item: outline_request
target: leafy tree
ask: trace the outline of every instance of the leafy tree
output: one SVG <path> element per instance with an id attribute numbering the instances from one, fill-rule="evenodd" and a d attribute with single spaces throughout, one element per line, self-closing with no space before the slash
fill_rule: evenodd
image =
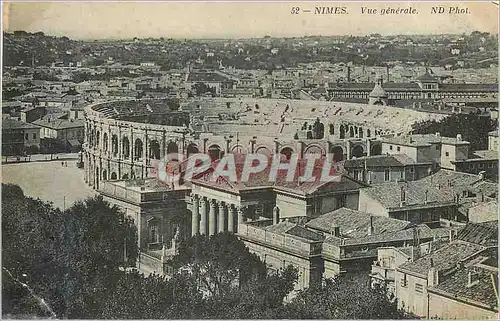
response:
<path id="1" fill-rule="evenodd" d="M 432 134 L 439 132 L 441 136 L 450 137 L 454 137 L 458 134 L 462 135 L 463 140 L 470 142 L 470 146 L 472 150 L 480 150 L 488 148 L 488 132 L 496 130 L 498 123 L 490 118 L 488 117 L 484 117 L 474 114 L 455 114 L 439 121 L 426 121 L 415 124 L 413 128 L 413 133 L 418 134 Z"/>
<path id="2" fill-rule="evenodd" d="M 201 235 L 197 235 L 183 242 L 179 247 L 179 252 L 172 260 L 173 269 L 181 270 L 193 276 L 199 282 L 200 290 L 208 296 L 223 296 L 229 293 L 233 287 L 240 287 L 254 276 L 265 275 L 266 271 L 265 265 L 259 260 L 257 256 L 249 252 L 248 248 L 233 234 L 229 233 L 220 233 L 208 238 Z"/>
<path id="3" fill-rule="evenodd" d="M 369 279 L 358 276 L 344 276 L 333 279 L 328 279 L 324 280 L 323 284 L 309 288 L 300 292 L 286 307 L 288 318 L 299 319 L 307 318 L 308 319 L 391 319 L 414 318 L 414 316 L 408 315 L 397 307 L 397 301 L 388 293 L 386 288 L 377 286 L 374 288 L 370 288 Z"/>

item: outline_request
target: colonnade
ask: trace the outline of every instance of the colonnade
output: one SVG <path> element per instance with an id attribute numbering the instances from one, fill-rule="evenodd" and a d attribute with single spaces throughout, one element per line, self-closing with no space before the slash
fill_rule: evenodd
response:
<path id="1" fill-rule="evenodd" d="M 221 201 L 204 197 L 195 194 L 191 196 L 192 200 L 192 235 L 200 234 L 203 235 L 212 235 L 226 231 L 231 232 L 237 232 L 238 225 L 245 221 L 244 212 L 244 207 L 231 204 Z"/>

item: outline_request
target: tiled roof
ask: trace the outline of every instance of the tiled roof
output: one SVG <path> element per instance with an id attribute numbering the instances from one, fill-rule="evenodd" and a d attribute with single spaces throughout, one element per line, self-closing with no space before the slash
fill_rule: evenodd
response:
<path id="1" fill-rule="evenodd" d="M 430 144 L 436 144 L 461 145 L 466 145 L 471 143 L 455 138 L 438 136 L 434 134 L 413 134 L 415 135 L 410 135 L 389 137 L 383 138 L 383 142 L 396 145 L 411 146 L 415 147 L 420 146 L 430 146 Z"/>
<path id="2" fill-rule="evenodd" d="M 417 80 L 423 82 L 437 82 L 438 80 L 438 78 L 434 76 L 433 76 L 427 72 L 423 75 L 418 77 Z"/>
<path id="3" fill-rule="evenodd" d="M 498 192 L 498 184 L 487 181 L 479 181 L 475 183 L 468 190 L 476 194 L 484 193 L 484 196 L 491 197 L 495 197 L 495 196 Z"/>
<path id="4" fill-rule="evenodd" d="M 362 168 L 366 165 L 368 167 L 402 167 L 406 165 L 416 163 L 412 159 L 405 155 L 398 155 L 399 156 L 405 156 L 403 157 L 395 157 L 396 155 L 378 155 L 374 156 L 369 156 L 363 157 L 347 160 L 343 163 L 345 168 Z M 406 162 L 402 163 L 398 158 Z"/>
<path id="5" fill-rule="evenodd" d="M 485 246 L 494 246 L 498 244 L 498 220 L 493 220 L 495 221 L 491 221 L 480 223 L 469 223 L 458 233 L 456 238 L 459 240 L 470 243 Z"/>
<path id="6" fill-rule="evenodd" d="M 319 242 L 324 240 L 324 236 L 311 230 L 309 230 L 304 227 L 290 222 L 285 221 L 274 225 L 270 225 L 262 228 L 269 232 L 284 235 L 289 235 L 300 239 L 307 242 Z"/>
<path id="7" fill-rule="evenodd" d="M 441 169 L 439 172 L 416 181 L 400 182 L 387 182 L 373 185 L 362 189 L 366 193 L 386 207 L 400 207 L 402 190 L 403 188 L 406 192 L 406 206 L 416 205 L 435 204 L 449 203 L 455 201 L 456 193 L 460 194 L 471 187 L 473 182 L 479 180 L 479 176 L 475 175 L 445 170 Z M 427 192 L 427 203 L 426 200 L 426 190 Z"/>
<path id="8" fill-rule="evenodd" d="M 412 262 L 405 263 L 398 268 L 398 270 L 410 271 L 421 275 L 426 278 L 429 270 L 430 270 L 432 261 L 437 271 L 446 271 L 455 268 L 457 264 L 478 252 L 486 249 L 485 247 L 478 245 L 457 240 L 452 242 L 448 245 L 434 251 Z"/>
<path id="9" fill-rule="evenodd" d="M 12 118 L 7 118 L 2 120 L 2 128 L 3 130 L 10 129 L 37 129 L 40 127 L 29 123 L 22 122 Z"/>
<path id="10" fill-rule="evenodd" d="M 357 190 L 365 184 L 359 183 L 344 175 L 339 174 L 335 180 L 327 181 L 321 181 L 322 165 L 320 161 L 317 161 L 312 175 L 316 180 L 309 182 L 298 182 L 298 177 L 303 175 L 306 169 L 305 160 L 299 160 L 299 164 L 291 181 L 287 181 L 287 171 L 280 170 L 277 174 L 276 181 L 274 182 L 270 180 L 270 173 L 272 160 L 268 162 L 268 166 L 263 171 L 256 173 L 252 173 L 247 181 L 242 181 L 242 175 L 244 164 L 245 155 L 241 154 L 234 154 L 237 182 L 231 182 L 228 178 L 218 175 L 216 171 L 218 161 L 214 161 L 209 169 L 193 178 L 192 183 L 200 183 L 211 186 L 235 192 L 247 189 L 258 188 L 272 188 L 278 191 L 304 195 L 333 191 L 340 192 Z M 219 177 L 215 181 L 211 178 L 215 175 Z"/>
<path id="11" fill-rule="evenodd" d="M 226 82 L 231 81 L 231 79 L 214 72 L 192 72 L 188 74 L 187 81 L 194 82 L 202 82 L 204 81 L 209 82 Z"/>
<path id="12" fill-rule="evenodd" d="M 498 92 L 499 88 L 498 89 L 498 84 L 481 84 L 477 83 L 479 84 L 441 84 L 438 88 L 442 91 L 457 92 L 477 91 Z"/>
<path id="13" fill-rule="evenodd" d="M 471 302 L 478 302 L 487 306 L 495 310 L 498 310 L 498 300 L 497 300 L 495 287 L 498 287 L 498 282 L 494 283 L 498 278 L 498 273 L 474 266 L 462 269 L 461 269 L 441 282 L 435 287 L 429 288 L 430 292 L 446 293 L 449 296 Z M 474 279 L 478 282 L 469 285 L 469 273 L 473 273 Z"/>
<path id="14" fill-rule="evenodd" d="M 499 158 L 498 151 L 490 150 L 478 150 L 474 152 L 474 155 L 480 158 L 481 159 L 498 160 Z"/>
<path id="15" fill-rule="evenodd" d="M 84 120 L 77 119 L 77 120 L 58 119 L 52 120 L 42 119 L 40 119 L 35 121 L 32 123 L 40 126 L 57 130 L 64 129 L 75 128 L 84 127 Z"/>
<path id="16" fill-rule="evenodd" d="M 469 208 L 469 220 L 476 223 L 486 222 L 491 221 L 498 220 L 498 204 L 496 200 L 490 202 L 475 204 Z"/>
<path id="17" fill-rule="evenodd" d="M 351 238 L 366 236 L 370 225 L 370 220 L 373 219 L 374 234 L 382 234 L 382 233 L 398 231 L 407 228 L 410 224 L 410 222 L 389 218 L 378 216 L 373 216 L 368 213 L 363 212 L 346 208 L 341 208 L 322 215 L 306 223 L 306 227 L 328 233 L 333 233 L 334 227 L 340 227 L 340 233 L 342 237 Z"/>

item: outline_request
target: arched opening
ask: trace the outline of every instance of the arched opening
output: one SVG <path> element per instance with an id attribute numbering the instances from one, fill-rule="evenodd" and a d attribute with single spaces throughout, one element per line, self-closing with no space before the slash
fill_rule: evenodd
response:
<path id="1" fill-rule="evenodd" d="M 363 138 L 364 136 L 363 128 L 360 127 L 358 131 L 358 136 L 359 138 Z"/>
<path id="2" fill-rule="evenodd" d="M 136 161 L 142 158 L 143 154 L 143 143 L 141 139 L 137 138 L 135 141 L 134 146 L 134 161 Z"/>
<path id="3" fill-rule="evenodd" d="M 116 172 L 112 172 L 111 175 L 111 180 L 116 180 L 117 179 L 117 175 Z"/>
<path id="4" fill-rule="evenodd" d="M 349 129 L 349 135 L 351 138 L 355 136 L 354 132 L 354 128 L 351 126 Z"/>
<path id="5" fill-rule="evenodd" d="M 214 161 L 222 158 L 223 154 L 222 149 L 217 145 L 211 145 L 208 150 L 208 154 L 210 157 L 212 161 Z"/>
<path id="6" fill-rule="evenodd" d="M 256 153 L 261 154 L 268 156 L 268 157 L 272 155 L 272 152 L 266 147 L 262 147 L 264 146 L 257 148 Z"/>
<path id="7" fill-rule="evenodd" d="M 285 156 L 286 160 L 290 160 L 292 154 L 294 154 L 294 153 L 293 149 L 289 147 L 287 147 L 283 148 L 280 152 L 280 154 Z"/>
<path id="8" fill-rule="evenodd" d="M 340 131 L 339 135 L 340 139 L 344 139 L 345 137 L 345 129 L 343 125 L 340 126 Z"/>
<path id="9" fill-rule="evenodd" d="M 340 146 L 336 146 L 331 149 L 331 153 L 333 154 L 333 161 L 338 162 L 342 161 L 344 158 L 344 152 L 342 147 Z"/>
<path id="10" fill-rule="evenodd" d="M 99 185 L 100 177 L 99 167 L 96 167 L 95 178 L 95 185 L 96 189 L 99 189 Z"/>
<path id="11" fill-rule="evenodd" d="M 313 134 L 311 130 L 308 130 L 306 135 L 307 139 L 313 139 Z"/>
<path id="12" fill-rule="evenodd" d="M 125 180 L 129 179 L 129 175 L 128 174 L 124 174 L 123 176 L 122 174 L 122 179 Z"/>
<path id="13" fill-rule="evenodd" d="M 374 144 L 376 145 L 372 145 L 371 148 L 370 155 L 381 155 L 382 153 L 382 148 L 381 144 Z"/>
<path id="14" fill-rule="evenodd" d="M 103 180 L 107 180 L 107 171 L 105 170 L 103 170 L 102 174 L 102 178 Z"/>
<path id="15" fill-rule="evenodd" d="M 99 148 L 100 148 L 100 131 L 97 131 L 96 136 L 96 147 Z"/>
<path id="16" fill-rule="evenodd" d="M 329 133 L 330 135 L 334 135 L 335 131 L 335 127 L 334 124 L 330 124 L 329 127 Z"/>
<path id="17" fill-rule="evenodd" d="M 107 152 L 108 150 L 108 137 L 107 133 L 104 133 L 103 136 L 103 148 L 104 152 Z"/>
<path id="18" fill-rule="evenodd" d="M 367 129 L 367 137 L 370 137 L 371 135 L 371 130 L 369 129 Z"/>
<path id="19" fill-rule="evenodd" d="M 167 154 L 169 158 L 169 160 L 178 160 L 178 155 L 177 157 L 178 151 L 179 149 L 177 144 L 175 142 L 171 141 L 167 144 Z"/>
<path id="20" fill-rule="evenodd" d="M 353 147 L 351 153 L 351 158 L 355 157 L 358 158 L 363 156 L 364 152 L 363 146 L 361 145 L 357 145 Z"/>
<path id="21" fill-rule="evenodd" d="M 113 135 L 112 138 L 112 143 L 111 141 L 112 147 L 112 152 L 114 157 L 116 157 L 118 154 L 118 139 L 117 135 Z"/>
<path id="22" fill-rule="evenodd" d="M 128 137 L 123 137 L 122 142 L 122 155 L 124 159 L 128 159 L 130 155 L 130 143 Z"/>
<path id="23" fill-rule="evenodd" d="M 188 157 L 193 154 L 199 153 L 199 151 L 198 147 L 194 144 L 189 144 L 187 148 L 187 157 Z"/>
<path id="24" fill-rule="evenodd" d="M 158 141 L 156 140 L 152 140 L 150 143 L 149 154 L 150 158 L 159 160 L 160 158 L 160 146 Z"/>
<path id="25" fill-rule="evenodd" d="M 305 151 L 305 154 L 317 154 L 322 155 L 323 153 L 323 149 L 319 146 L 315 145 L 311 145 L 307 147 Z"/>

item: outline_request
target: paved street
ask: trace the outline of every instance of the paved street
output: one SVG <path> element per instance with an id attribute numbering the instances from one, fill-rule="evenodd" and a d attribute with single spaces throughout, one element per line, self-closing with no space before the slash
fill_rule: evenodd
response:
<path id="1" fill-rule="evenodd" d="M 67 167 L 61 167 L 61 161 L 35 162 L 8 164 L 2 164 L 2 183 L 13 183 L 19 185 L 24 191 L 26 195 L 53 202 L 56 207 L 62 208 L 71 206 L 75 201 L 83 199 L 96 193 L 84 183 L 84 171 L 76 167 L 76 160 L 67 160 Z"/>

